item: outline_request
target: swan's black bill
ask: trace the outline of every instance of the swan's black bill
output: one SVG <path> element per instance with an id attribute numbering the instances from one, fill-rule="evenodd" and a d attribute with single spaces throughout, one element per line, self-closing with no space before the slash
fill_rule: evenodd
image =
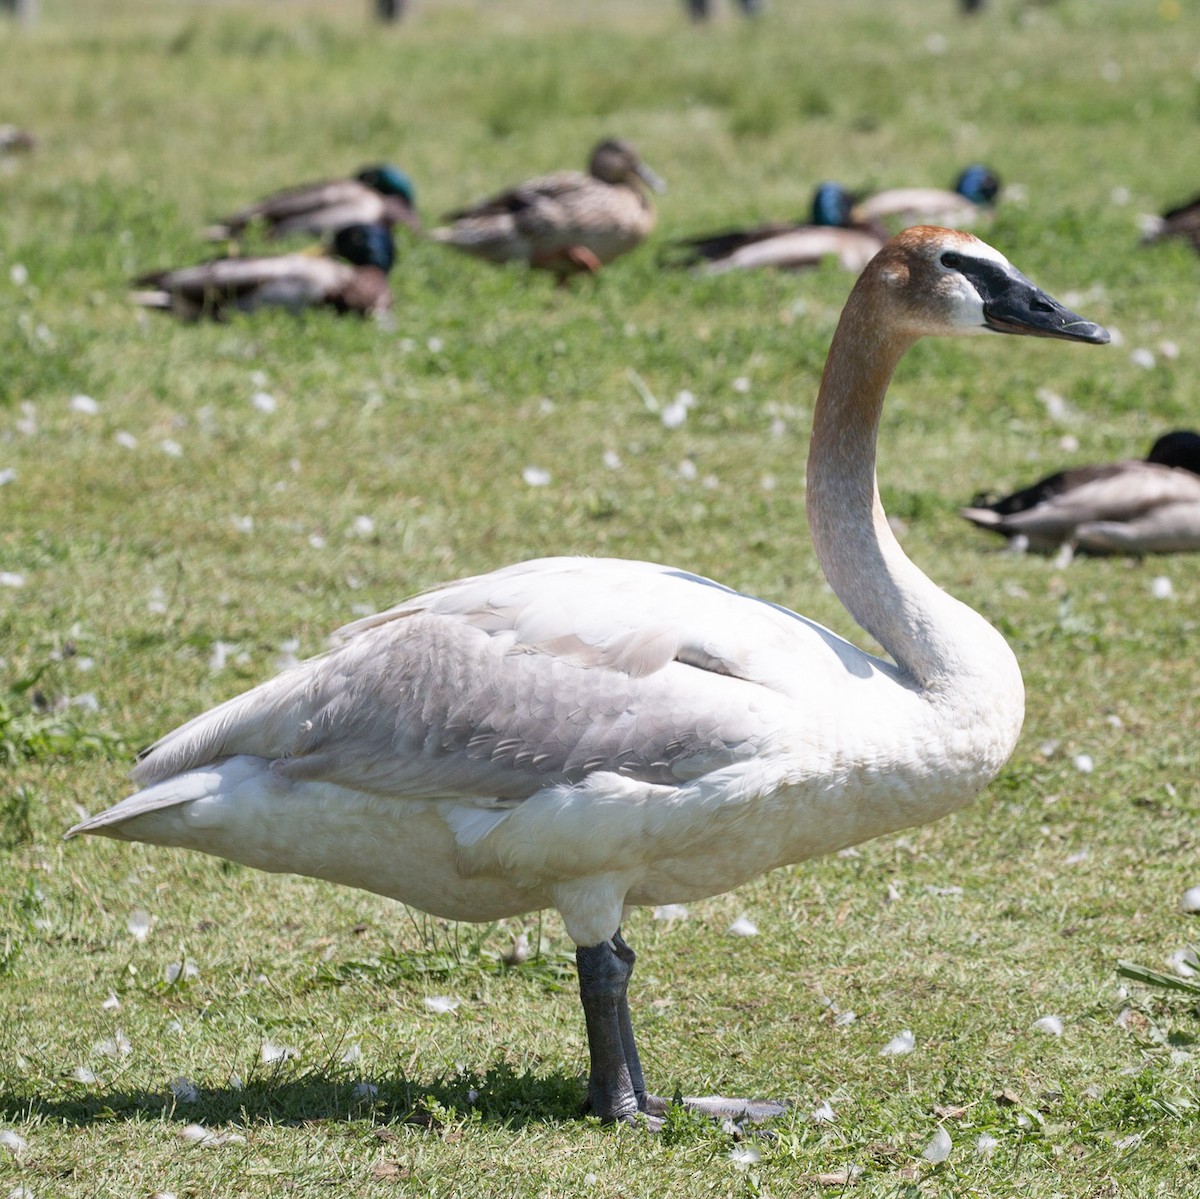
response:
<path id="1" fill-rule="evenodd" d="M 1110 341 L 1110 334 L 1104 327 L 1079 316 L 1042 291 L 1012 266 L 985 259 L 975 259 L 964 256 L 958 268 L 972 283 L 982 298 L 985 323 L 988 328 L 1003 333 L 1049 337 L 1104 345 Z"/>

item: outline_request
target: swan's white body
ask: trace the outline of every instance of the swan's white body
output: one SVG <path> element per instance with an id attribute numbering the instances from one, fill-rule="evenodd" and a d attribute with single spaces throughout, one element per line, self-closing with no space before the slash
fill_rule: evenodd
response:
<path id="1" fill-rule="evenodd" d="M 623 905 L 680 902 L 726 891 L 764 871 L 942 815 L 979 790 L 1008 756 L 1020 725 L 1020 678 L 1006 645 L 977 615 L 941 596 L 984 675 L 1000 678 L 1000 693 L 926 695 L 907 675 L 792 613 L 689 575 L 647 563 L 563 558 L 524 563 L 430 593 L 347 629 L 346 644 L 220 706 L 160 741 L 134 774 L 147 788 L 79 829 L 202 850 L 264 869 L 316 876 L 382 893 L 443 917 L 481 922 L 549 906 L 559 908 L 575 941 L 592 945 L 615 932 Z"/>
<path id="2" fill-rule="evenodd" d="M 896 362 L 920 335 L 998 329 L 1097 341 L 1108 336 L 1039 293 L 995 251 L 965 233 L 915 228 L 890 242 L 859 279 L 834 337 L 816 407 L 808 467 L 808 513 L 816 553 L 836 594 L 893 659 L 875 658 L 797 614 L 679 570 L 641 562 L 560 558 L 529 562 L 451 584 L 346 628 L 343 645 L 197 718 L 154 745 L 134 773 L 144 790 L 71 830 L 195 848 L 265 869 L 313 875 L 387 894 L 442 916 L 479 921 L 554 906 L 577 944 L 592 1063 L 588 1102 L 603 1119 L 629 1119 L 658 1110 L 641 1077 L 625 995 L 633 958 L 617 928 L 627 905 L 682 901 L 722 892 L 769 869 L 945 815 L 975 795 L 1000 769 L 1016 742 L 1024 713 L 1021 674 L 1007 643 L 981 617 L 939 589 L 906 558 L 888 527 L 875 483 L 875 441 L 884 394 Z"/>

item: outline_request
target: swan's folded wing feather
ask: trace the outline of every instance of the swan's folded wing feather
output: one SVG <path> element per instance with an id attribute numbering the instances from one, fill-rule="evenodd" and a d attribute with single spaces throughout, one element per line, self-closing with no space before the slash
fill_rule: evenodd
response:
<path id="1" fill-rule="evenodd" d="M 314 778 L 391 796 L 522 798 L 555 783 L 574 783 L 601 769 L 647 782 L 673 785 L 762 752 L 772 738 L 795 721 L 793 698 L 775 680 L 809 658 L 808 682 L 822 669 L 846 673 L 837 638 L 787 612 L 689 575 L 646 564 L 551 559 L 459 582 L 349 627 L 344 645 L 204 714 L 153 746 L 134 774 L 142 786 L 219 759 L 244 754 L 266 757 L 287 777 Z"/>

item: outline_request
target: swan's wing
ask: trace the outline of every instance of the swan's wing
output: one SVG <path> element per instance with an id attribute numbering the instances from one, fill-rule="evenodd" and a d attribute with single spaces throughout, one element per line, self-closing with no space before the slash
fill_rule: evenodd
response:
<path id="1" fill-rule="evenodd" d="M 676 784 L 763 752 L 795 721 L 797 672 L 819 691 L 871 672 L 873 660 L 794 614 L 667 567 L 601 560 L 549 559 L 455 583 L 346 628 L 344 644 L 197 718 L 154 745 L 134 773 L 141 786 L 238 754 L 269 758 L 286 777 L 322 780 L 390 796 L 522 799 L 554 783 L 579 781 L 598 770 L 646 782 Z"/>

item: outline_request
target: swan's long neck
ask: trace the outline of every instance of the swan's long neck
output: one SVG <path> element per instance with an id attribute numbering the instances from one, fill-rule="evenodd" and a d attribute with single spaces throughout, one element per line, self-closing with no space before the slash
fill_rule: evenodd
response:
<path id="1" fill-rule="evenodd" d="M 890 530 L 879 498 L 875 470 L 876 439 L 884 397 L 895 366 L 916 337 L 891 329 L 864 279 L 851 295 L 832 343 L 818 397 L 808 464 L 807 510 L 816 552 L 828 581 L 849 612 L 885 649 L 921 692 L 959 703 L 969 690 L 973 702 L 963 706 L 977 709 L 983 692 L 1012 697 L 1019 726 L 1023 695 L 1016 661 L 1004 640 L 983 618 L 941 590 L 908 559 Z"/>

